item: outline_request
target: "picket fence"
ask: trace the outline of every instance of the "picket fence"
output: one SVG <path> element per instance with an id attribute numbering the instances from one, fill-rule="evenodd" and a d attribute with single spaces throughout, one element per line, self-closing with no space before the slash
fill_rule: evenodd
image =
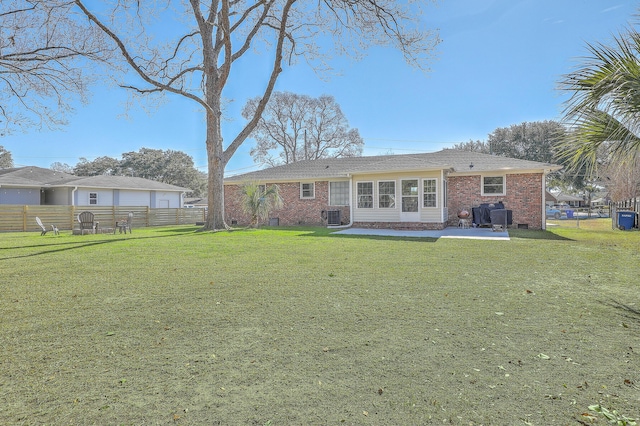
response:
<path id="1" fill-rule="evenodd" d="M 128 213 L 133 211 L 133 228 L 142 227 L 193 224 L 205 221 L 205 209 L 197 208 L 151 208 L 142 206 L 61 206 L 39 205 L 0 205 L 0 231 L 41 231 L 35 218 L 39 217 L 45 226 L 55 225 L 59 230 L 71 230 L 78 227 L 77 215 L 85 210 L 94 213 L 95 221 L 99 222 L 101 227 L 114 227 L 116 222 L 126 220 Z"/>
<path id="2" fill-rule="evenodd" d="M 622 210 L 640 212 L 640 198 L 632 198 L 630 199 L 611 203 L 615 206 L 616 210 Z"/>

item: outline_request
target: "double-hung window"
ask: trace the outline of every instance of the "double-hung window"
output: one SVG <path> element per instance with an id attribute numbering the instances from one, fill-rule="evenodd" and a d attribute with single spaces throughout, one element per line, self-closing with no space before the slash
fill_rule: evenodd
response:
<path id="1" fill-rule="evenodd" d="M 373 208 L 373 182 L 357 182 L 357 208 Z"/>
<path id="2" fill-rule="evenodd" d="M 437 207 L 437 179 L 423 179 L 423 207 Z"/>
<path id="3" fill-rule="evenodd" d="M 300 197 L 303 199 L 311 199 L 315 198 L 315 187 L 314 183 L 302 183 L 300 189 L 301 187 L 301 193 Z"/>
<path id="4" fill-rule="evenodd" d="M 395 208 L 396 204 L 395 203 L 396 198 L 395 193 L 395 181 L 379 181 L 378 184 L 378 208 Z"/>
<path id="5" fill-rule="evenodd" d="M 505 176 L 482 176 L 482 195 L 505 195 Z"/>
<path id="6" fill-rule="evenodd" d="M 90 192 L 89 195 L 89 205 L 98 205 L 98 193 L 96 192 Z"/>
<path id="7" fill-rule="evenodd" d="M 334 182 L 329 182 L 329 204 L 332 206 L 345 206 L 349 205 L 349 189 L 350 181 L 338 181 Z"/>

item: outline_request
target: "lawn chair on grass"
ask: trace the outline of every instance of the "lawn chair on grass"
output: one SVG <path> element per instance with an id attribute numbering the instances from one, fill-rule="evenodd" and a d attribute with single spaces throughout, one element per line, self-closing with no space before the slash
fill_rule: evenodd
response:
<path id="1" fill-rule="evenodd" d="M 39 217 L 36 217 L 35 219 L 40 228 L 42 229 L 41 236 L 45 236 L 48 231 L 44 225 Z M 52 231 L 53 231 L 55 235 L 59 235 L 59 233 L 58 229 L 55 225 L 51 225 Z"/>
<path id="2" fill-rule="evenodd" d="M 131 234 L 132 230 L 132 225 L 134 213 L 133 212 L 129 212 L 126 220 L 123 219 L 117 222 L 116 225 L 119 230 L 120 233 L 127 233 L 127 229 Z"/>
<path id="3" fill-rule="evenodd" d="M 80 234 L 84 234 L 86 230 L 87 232 L 95 234 L 100 222 L 94 222 L 94 213 L 87 211 L 83 211 L 85 212 L 80 213 L 77 218 L 80 225 Z"/>

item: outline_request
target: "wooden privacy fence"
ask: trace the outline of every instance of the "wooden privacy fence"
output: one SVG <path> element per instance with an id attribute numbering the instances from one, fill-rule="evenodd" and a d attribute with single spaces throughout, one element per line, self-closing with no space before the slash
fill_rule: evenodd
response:
<path id="1" fill-rule="evenodd" d="M 192 224 L 205 221 L 205 209 L 195 208 L 152 208 L 137 206 L 62 206 L 28 205 L 0 205 L 0 231 L 41 231 L 34 218 L 39 217 L 45 226 L 50 229 L 50 225 L 55 225 L 61 230 L 70 230 L 78 226 L 77 215 L 84 211 L 89 211 L 95 214 L 94 220 L 100 223 L 100 227 L 113 228 L 116 221 L 126 220 L 129 211 L 134 212 L 133 228 L 141 227 Z"/>
<path id="2" fill-rule="evenodd" d="M 612 203 L 615 207 L 618 210 L 622 211 L 622 210 L 639 212 L 640 208 L 640 198 L 632 198 L 627 200 L 615 202 Z"/>

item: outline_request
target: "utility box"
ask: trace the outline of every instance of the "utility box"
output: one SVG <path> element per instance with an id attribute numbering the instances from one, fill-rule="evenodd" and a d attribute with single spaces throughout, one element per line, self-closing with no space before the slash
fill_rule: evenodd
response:
<path id="1" fill-rule="evenodd" d="M 327 213 L 327 222 L 328 226 L 337 226 L 341 225 L 341 219 L 340 210 L 329 210 Z"/>

